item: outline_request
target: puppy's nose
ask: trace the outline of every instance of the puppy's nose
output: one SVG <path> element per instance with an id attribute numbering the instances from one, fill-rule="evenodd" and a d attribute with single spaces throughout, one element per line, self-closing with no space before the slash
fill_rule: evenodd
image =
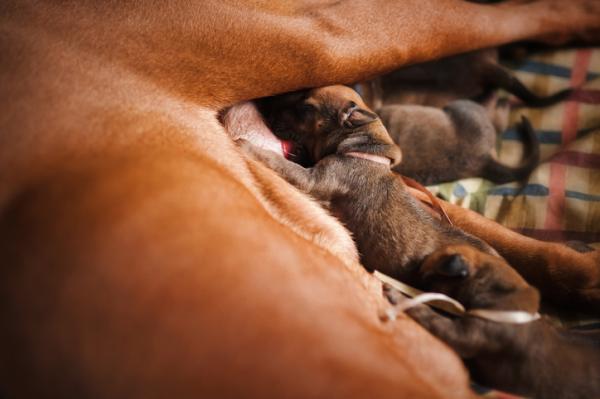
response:
<path id="1" fill-rule="evenodd" d="M 468 265 L 460 254 L 453 254 L 437 266 L 437 272 L 442 275 L 450 277 L 465 277 L 469 275 Z"/>

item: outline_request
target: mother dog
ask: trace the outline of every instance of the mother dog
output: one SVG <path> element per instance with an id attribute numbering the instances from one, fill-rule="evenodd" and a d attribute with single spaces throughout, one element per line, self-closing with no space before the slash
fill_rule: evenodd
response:
<path id="1" fill-rule="evenodd" d="M 377 284 L 357 265 L 355 248 L 342 226 L 264 167 L 243 158 L 215 119 L 217 110 L 239 101 L 300 88 L 357 81 L 405 64 L 525 38 L 560 41 L 590 33 L 600 25 L 598 1 L 511 1 L 489 7 L 456 0 L 352 1 L 235 1 L 37 2 L 7 0 L 0 7 L 0 102 L 0 395 L 4 397 L 398 397 L 470 397 L 466 375 L 457 358 L 408 319 L 385 324 L 376 316 L 383 306 Z"/>

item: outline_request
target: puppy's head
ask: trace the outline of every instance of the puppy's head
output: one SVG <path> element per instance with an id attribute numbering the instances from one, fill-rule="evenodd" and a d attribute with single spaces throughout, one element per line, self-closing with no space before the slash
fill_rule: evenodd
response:
<path id="1" fill-rule="evenodd" d="M 445 294 L 458 300 L 468 309 L 520 310 L 530 312 L 538 312 L 539 304 L 539 294 L 537 290 L 526 282 L 504 259 L 484 253 L 470 246 L 462 245 L 444 247 L 429 255 L 422 264 L 418 273 L 424 289 Z"/>
<path id="2" fill-rule="evenodd" d="M 336 85 L 292 93 L 277 97 L 277 106 L 272 105 L 268 111 L 268 119 L 276 133 L 290 136 L 304 146 L 307 150 L 312 162 L 316 162 L 328 155 L 336 153 L 359 152 L 377 155 L 389 158 L 393 167 L 401 161 L 401 152 L 389 135 L 378 116 L 367 107 L 358 93 L 346 86 Z"/>

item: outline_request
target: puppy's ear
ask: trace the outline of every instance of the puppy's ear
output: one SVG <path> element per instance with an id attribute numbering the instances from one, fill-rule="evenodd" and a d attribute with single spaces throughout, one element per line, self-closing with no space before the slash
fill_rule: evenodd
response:
<path id="1" fill-rule="evenodd" d="M 279 111 L 279 112 L 283 109 L 288 109 L 297 105 L 303 102 L 308 96 L 308 90 L 297 90 L 299 91 L 290 92 L 282 94 L 260 98 L 255 100 L 254 101 L 262 112 L 268 112 Z"/>
<path id="2" fill-rule="evenodd" d="M 442 261 L 436 268 L 436 272 L 441 275 L 449 277 L 461 277 L 463 278 L 469 276 L 469 268 L 468 264 L 460 254 L 453 254 Z"/>
<path id="3" fill-rule="evenodd" d="M 305 89 L 287 93 L 279 96 L 280 100 L 280 104 L 285 107 L 288 107 L 302 103 L 307 97 L 308 99 L 309 91 L 310 90 Z"/>
<path id="4" fill-rule="evenodd" d="M 373 121 L 379 117 L 375 113 L 359 107 L 356 103 L 351 102 L 341 110 L 338 115 L 339 121 L 340 126 L 347 128 L 355 128 L 364 125 Z"/>

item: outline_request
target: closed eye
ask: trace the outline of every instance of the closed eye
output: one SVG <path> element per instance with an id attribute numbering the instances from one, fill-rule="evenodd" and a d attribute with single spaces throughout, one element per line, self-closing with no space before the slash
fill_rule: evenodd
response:
<path id="1" fill-rule="evenodd" d="M 498 293 L 510 293 L 515 291 L 515 287 L 514 286 L 505 284 L 501 282 L 494 282 L 490 287 L 491 290 Z"/>

